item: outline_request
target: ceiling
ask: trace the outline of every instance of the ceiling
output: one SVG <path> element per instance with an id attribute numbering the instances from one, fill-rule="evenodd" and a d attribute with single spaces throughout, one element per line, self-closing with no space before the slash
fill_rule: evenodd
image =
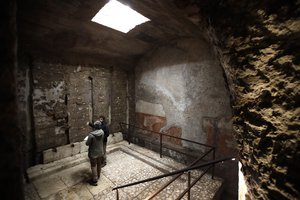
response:
<path id="1" fill-rule="evenodd" d="M 127 68 L 133 68 L 140 57 L 152 49 L 161 45 L 166 45 L 174 39 L 181 37 L 198 37 L 201 33 L 201 28 L 197 25 L 200 21 L 198 11 L 198 7 L 194 5 L 182 5 L 183 0 L 119 0 L 120 2 L 129 6 L 151 20 L 151 21 L 138 26 L 126 34 L 90 21 L 93 17 L 109 0 L 28 0 L 26 1 L 19 1 L 18 10 L 18 24 L 19 42 L 21 51 L 32 56 L 65 62 L 87 64 L 97 63 L 101 65 L 115 65 Z"/>

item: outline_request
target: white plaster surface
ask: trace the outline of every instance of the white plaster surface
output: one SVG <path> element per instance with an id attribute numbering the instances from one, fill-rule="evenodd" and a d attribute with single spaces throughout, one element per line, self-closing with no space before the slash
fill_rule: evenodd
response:
<path id="1" fill-rule="evenodd" d="M 174 46 L 162 47 L 144 57 L 136 68 L 136 101 L 141 102 L 137 111 L 142 110 L 149 110 L 146 105 L 161 105 L 167 119 L 167 124 L 163 127 L 161 131 L 167 130 L 170 126 L 176 126 L 182 128 L 182 137 L 200 142 L 205 143 L 207 137 L 202 128 L 202 123 L 203 117 L 221 118 L 231 116 L 231 110 L 229 100 L 229 93 L 225 87 L 225 83 L 220 65 L 209 46 L 208 43 L 201 39 L 182 39 L 174 42 Z"/>
<path id="2" fill-rule="evenodd" d="M 136 103 L 136 112 L 143 113 L 151 115 L 165 117 L 165 112 L 162 105 L 160 104 L 156 104 L 147 102 L 142 100 L 138 100 Z"/>

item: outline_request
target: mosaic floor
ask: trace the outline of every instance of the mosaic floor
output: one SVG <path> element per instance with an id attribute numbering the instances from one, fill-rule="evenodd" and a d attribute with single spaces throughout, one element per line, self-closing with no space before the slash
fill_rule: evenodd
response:
<path id="1" fill-rule="evenodd" d="M 86 154 L 76 156 L 73 158 L 81 161 L 76 164 L 68 166 L 70 159 L 66 159 L 66 162 L 61 161 L 48 164 L 49 167 L 45 166 L 36 166 L 28 170 L 32 181 L 28 184 L 24 183 L 25 187 L 25 200 L 85 200 L 96 199 L 94 200 L 116 199 L 116 190 L 112 191 L 112 188 L 132 182 L 163 174 L 165 172 L 169 172 L 186 167 L 184 165 L 166 157 L 160 158 L 159 154 L 149 150 L 123 141 L 123 142 L 108 146 L 107 165 L 102 168 L 101 176 L 98 182 L 98 186 L 92 186 L 88 184 L 91 172 L 89 163 Z M 153 181 L 125 188 L 119 189 L 119 200 L 146 199 L 172 177 L 168 177 L 157 181 Z M 222 181 L 218 179 L 213 181 L 209 175 L 205 175 L 191 190 L 191 199 L 199 199 L 204 200 L 212 199 L 216 191 L 220 188 Z M 186 186 L 187 174 L 184 174 L 157 196 L 153 199 L 176 199 Z M 200 172 L 196 171 L 192 173 L 192 181 Z M 37 171 L 47 169 L 46 175 Z M 34 174 L 41 174 L 35 177 Z M 183 199 L 187 199 L 186 195 Z M 51 173 L 51 168 L 54 169 Z"/>

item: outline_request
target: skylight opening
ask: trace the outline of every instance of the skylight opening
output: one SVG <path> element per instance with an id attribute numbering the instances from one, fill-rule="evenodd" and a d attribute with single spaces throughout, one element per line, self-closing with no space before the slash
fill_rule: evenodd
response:
<path id="1" fill-rule="evenodd" d="M 93 17 L 91 21 L 95 22 L 108 27 L 115 29 L 124 33 L 126 33 L 138 25 L 146 22 L 150 20 L 134 10 L 127 6 L 115 0 L 110 0 L 105 6 L 101 8 L 97 14 Z"/>

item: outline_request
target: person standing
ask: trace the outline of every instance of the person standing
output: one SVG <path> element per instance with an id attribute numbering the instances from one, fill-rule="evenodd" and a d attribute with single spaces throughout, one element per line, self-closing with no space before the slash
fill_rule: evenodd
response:
<path id="1" fill-rule="evenodd" d="M 103 144 L 104 155 L 103 157 L 104 161 L 103 159 L 103 165 L 106 165 L 106 153 L 107 139 L 109 135 L 109 130 L 104 116 L 100 116 L 99 119 L 100 125 L 100 129 L 102 129 L 104 133 Z M 94 124 L 90 122 L 88 122 L 89 127 L 90 125 L 94 130 Z"/>
<path id="2" fill-rule="evenodd" d="M 100 127 L 101 123 L 100 121 L 96 121 L 93 125 L 94 130 L 91 132 L 89 134 L 86 141 L 86 145 L 89 146 L 88 151 L 88 156 L 90 160 L 92 175 L 92 179 L 90 183 L 91 185 L 96 186 L 101 173 L 101 167 L 104 154 L 103 146 L 104 132 Z"/>

